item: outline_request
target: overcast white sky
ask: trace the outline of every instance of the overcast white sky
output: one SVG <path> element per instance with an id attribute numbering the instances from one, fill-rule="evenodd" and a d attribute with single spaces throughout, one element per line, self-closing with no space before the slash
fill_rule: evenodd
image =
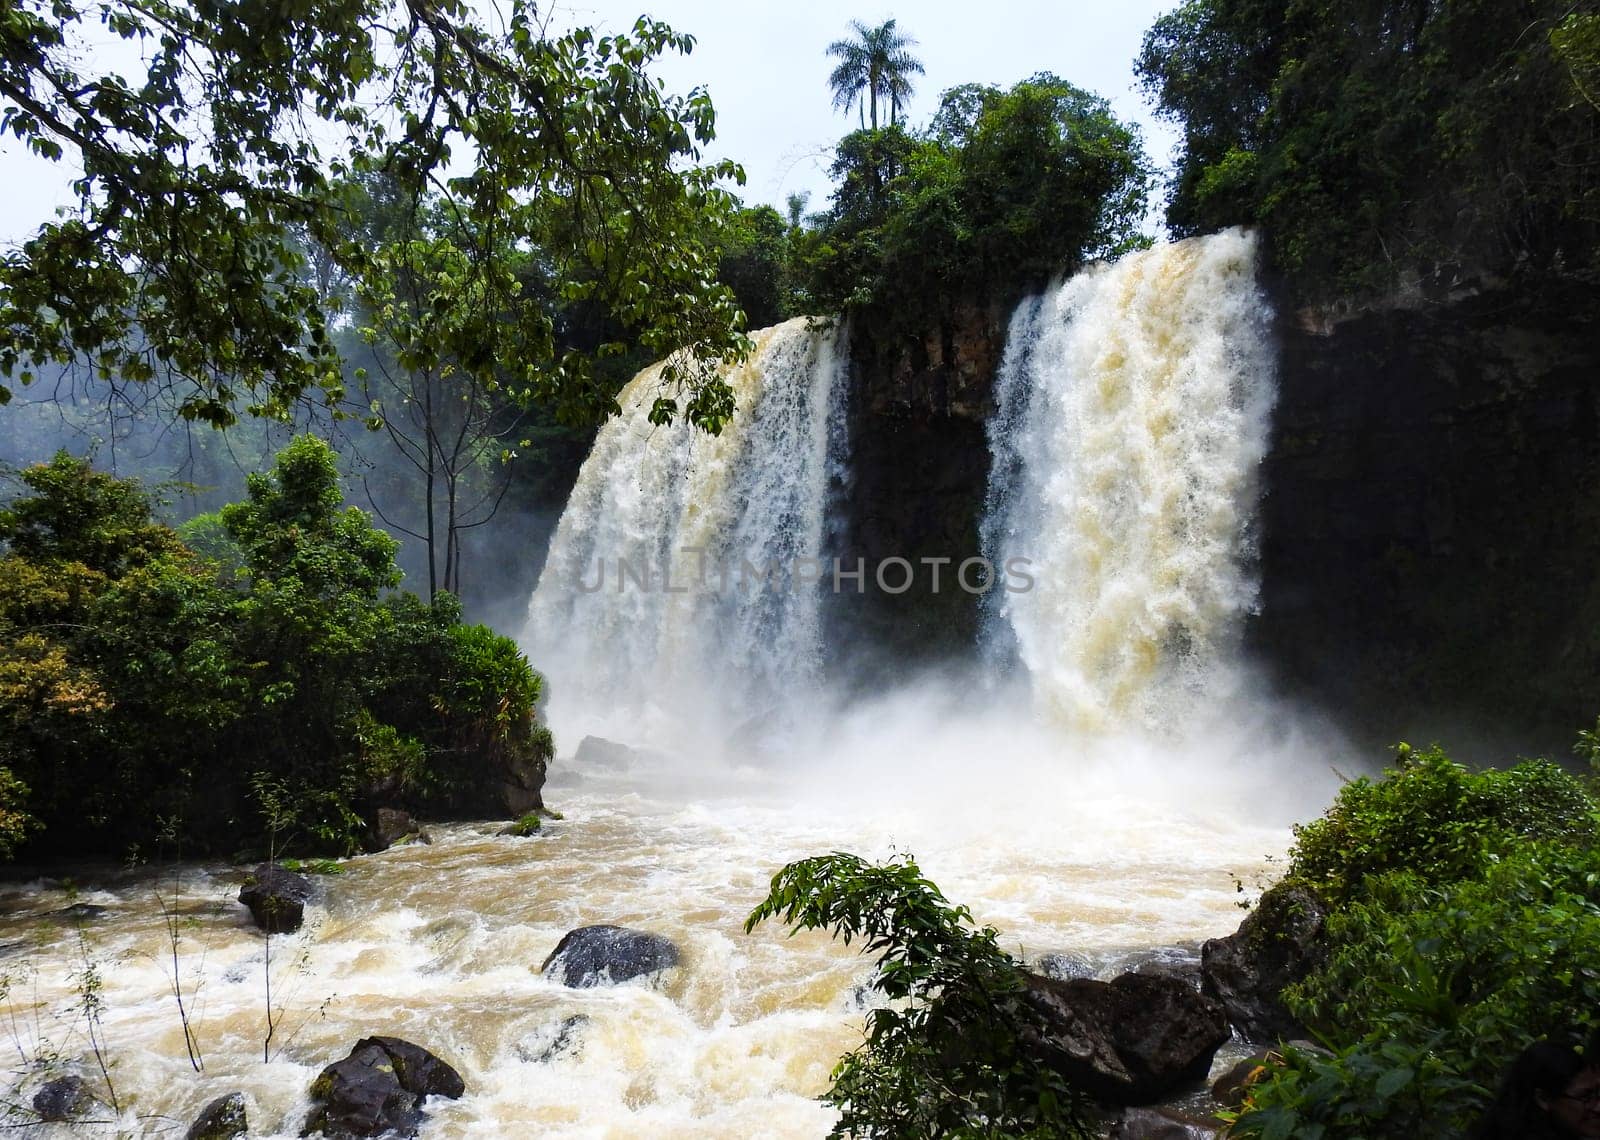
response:
<path id="1" fill-rule="evenodd" d="M 826 80 L 832 62 L 824 55 L 827 44 L 846 35 L 852 17 L 870 25 L 892 16 L 920 42 L 915 51 L 925 66 L 907 120 L 918 126 L 930 117 L 941 90 L 968 81 L 1007 86 L 1038 71 L 1049 71 L 1109 99 L 1120 118 L 1141 124 L 1150 158 L 1164 166 L 1176 135 L 1164 124 L 1156 123 L 1135 87 L 1132 66 L 1144 29 L 1178 0 L 1058 0 L 1054 3 L 1025 0 L 925 0 L 886 7 L 865 7 L 836 0 L 759 4 L 729 0 L 580 0 L 557 5 L 556 24 L 590 24 L 604 31 L 626 30 L 642 10 L 698 38 L 691 57 L 663 59 L 655 69 L 675 91 L 706 85 L 718 111 L 718 139 L 710 158 L 730 157 L 742 163 L 749 178 L 742 197 L 780 206 L 791 191 L 810 191 L 812 211 L 827 205 L 829 146 L 856 123 L 833 110 Z M 24 239 L 60 205 L 69 202 L 70 167 L 33 158 L 8 139 L 0 143 L 0 244 Z"/>

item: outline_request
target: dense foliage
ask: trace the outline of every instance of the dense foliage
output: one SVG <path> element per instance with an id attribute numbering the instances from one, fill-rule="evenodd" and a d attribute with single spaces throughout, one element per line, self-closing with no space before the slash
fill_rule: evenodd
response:
<path id="1" fill-rule="evenodd" d="M 659 54 L 689 51 L 693 39 L 643 17 L 628 34 L 598 37 L 586 28 L 548 39 L 532 4 L 517 0 L 489 20 L 457 0 L 317 0 L 290 7 L 246 1 L 114 0 L 104 4 L 23 0 L 0 10 L 0 127 L 40 156 L 77 166 L 78 208 L 0 259 L 0 375 L 26 384 L 43 365 L 85 358 L 105 384 L 167 388 L 183 417 L 226 425 L 244 408 L 273 415 L 310 393 L 336 402 L 344 390 L 329 298 L 315 280 L 336 273 L 383 289 L 393 268 L 349 232 L 351 178 L 380 175 L 395 182 L 410 213 L 438 195 L 471 239 L 458 278 L 428 294 L 448 309 L 410 349 L 422 363 L 442 361 L 578 416 L 609 408 L 610 391 L 595 391 L 592 355 L 562 350 L 550 308 L 522 289 L 522 271 L 533 262 L 549 272 L 569 301 L 599 300 L 656 356 L 678 352 L 670 378 L 686 385 L 681 413 L 715 431 L 731 399 L 710 365 L 745 348 L 732 298 L 717 282 L 702 237 L 706 221 L 729 208 L 720 181 L 743 176 L 731 163 L 699 166 L 699 148 L 713 136 L 714 111 L 704 91 L 668 97 L 646 69 Z M 128 67 L 104 67 L 119 54 L 92 50 L 103 30 L 127 46 Z M 482 303 L 449 308 L 457 289 Z"/>
<path id="2" fill-rule="evenodd" d="M 909 856 L 874 865 L 846 853 L 836 853 L 790 863 L 773 877 L 770 893 L 746 921 L 746 931 L 773 917 L 795 930 L 827 929 L 847 944 L 857 940 L 876 963 L 872 986 L 891 1003 L 870 1012 L 864 1044 L 840 1060 L 824 1100 L 841 1111 L 831 1136 L 899 1138 L 906 1140 L 954 1136 L 994 1138 L 1049 1137 L 1065 1140 L 1095 1135 L 1089 1100 L 1024 1048 L 1029 1029 L 1040 1030 L 1036 1011 L 1025 999 L 1019 963 L 999 948 L 993 927 L 974 928 L 968 908 L 951 905 Z"/>
<path id="3" fill-rule="evenodd" d="M 1593 846 L 1598 834 L 1593 802 L 1584 787 L 1560 767 L 1547 761 L 1526 761 L 1509 768 L 1470 773 L 1436 748 L 1420 751 L 1401 745 L 1393 768 L 1379 782 L 1363 778 L 1347 784 L 1323 817 L 1296 828 L 1290 876 L 1336 908 L 1362 898 L 1369 879 L 1394 871 L 1406 872 L 1425 885 L 1455 882 L 1479 873 L 1486 858 L 1542 842 L 1559 842 L 1581 847 Z"/>
<path id="4" fill-rule="evenodd" d="M 282 451 L 272 472 L 250 478 L 248 499 L 185 526 L 192 545 L 155 520 L 143 490 L 64 455 L 21 473 L 26 489 L 0 516 L 0 725 L 0 828 L 7 853 L 28 835 L 42 846 L 121 853 L 151 846 L 161 834 L 181 834 L 191 849 L 233 850 L 272 828 L 277 843 L 346 851 L 361 843 L 363 809 L 382 803 L 440 811 L 482 809 L 484 791 L 501 765 L 541 764 L 551 751 L 548 734 L 535 720 L 540 681 L 512 642 L 480 627 L 463 626 L 455 599 L 441 593 L 432 603 L 396 592 L 395 543 L 356 508 L 343 509 L 333 455 L 326 445 L 304 436 Z"/>
<path id="5" fill-rule="evenodd" d="M 1507 1062 L 1535 1039 L 1581 1044 L 1600 1023 L 1600 851 L 1595 848 L 1597 806 L 1578 780 L 1546 762 L 1524 763 L 1503 771 L 1470 774 L 1438 752 L 1402 751 L 1398 766 L 1384 781 L 1349 784 L 1324 818 L 1300 829 L 1288 878 L 1321 892 L 1330 905 L 1327 963 L 1285 994 L 1288 1004 L 1333 1050 L 1332 1056 L 1288 1048 L 1281 1064 L 1257 1087 L 1233 1134 L 1275 1137 L 1453 1137 L 1463 1135 L 1482 1110 Z"/>
<path id="6" fill-rule="evenodd" d="M 1008 90 L 973 84 L 947 92 L 928 132 L 916 135 L 899 126 L 854 132 L 840 142 L 832 170 L 837 183 L 832 205 L 798 241 L 795 256 L 802 303 L 813 311 L 863 313 L 875 327 L 925 335 L 955 303 L 1010 299 L 1092 258 L 1137 247 L 1147 185 L 1146 162 L 1134 130 L 1116 121 L 1106 101 L 1043 73 Z"/>
<path id="7" fill-rule="evenodd" d="M 1263 224 L 1275 258 L 1305 299 L 1323 300 L 1383 290 L 1410 276 L 1443 288 L 1476 274 L 1593 269 L 1600 216 L 1600 106 L 1594 101 L 1595 17 L 1562 0 L 1278 0 L 1188 0 L 1149 30 L 1137 68 L 1161 111 L 1182 126 L 1183 140 L 1168 210 L 1169 225 L 1182 235 L 1239 223 Z"/>

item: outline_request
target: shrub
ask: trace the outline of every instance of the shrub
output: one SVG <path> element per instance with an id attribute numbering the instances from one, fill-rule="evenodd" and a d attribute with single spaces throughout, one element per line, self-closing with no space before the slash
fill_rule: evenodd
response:
<path id="1" fill-rule="evenodd" d="M 1366 897 L 1329 917 L 1329 933 L 1335 948 L 1326 966 L 1284 995 L 1291 1009 L 1337 1048 L 1332 1059 L 1292 1051 L 1274 1078 L 1257 1086 L 1237 1136 L 1461 1136 L 1486 1104 L 1502 1067 L 1531 1042 L 1547 1038 L 1580 1045 L 1600 1022 L 1600 852 L 1540 842 L 1490 861 L 1484 876 L 1432 887 L 1413 872 L 1393 872 L 1369 884 Z"/>
<path id="2" fill-rule="evenodd" d="M 1444 883 L 1479 874 L 1488 858 L 1540 839 L 1588 845 L 1596 840 L 1596 806 L 1579 781 L 1548 761 L 1525 761 L 1507 769 L 1471 773 L 1436 748 L 1419 752 L 1401 744 L 1394 767 L 1380 782 L 1360 779 L 1346 785 L 1324 817 L 1297 828 L 1288 877 L 1314 890 L 1335 908 L 1360 895 L 1365 878 L 1398 870 L 1412 871 L 1426 884 Z"/>
<path id="3" fill-rule="evenodd" d="M 865 1043 L 839 1061 L 824 1100 L 841 1112 L 832 1137 L 1050 1137 L 1068 1140 L 1095 1135 L 1090 1101 L 1023 1048 L 1023 1037 L 1039 1027 L 1035 1010 L 1024 1000 L 1020 964 L 999 948 L 993 927 L 974 928 L 968 908 L 951 905 L 908 855 L 875 865 L 843 852 L 793 862 L 774 875 L 769 895 L 746 920 L 746 931 L 773 917 L 792 929 L 827 929 L 847 944 L 857 940 L 877 962 L 872 986 L 894 1004 L 870 1012 Z"/>
<path id="4" fill-rule="evenodd" d="M 542 828 L 541 815 L 536 811 L 527 813 L 506 828 L 502 834 L 518 837 L 529 837 L 539 834 Z"/>
<path id="5" fill-rule="evenodd" d="M 1231 1135 L 1270 1137 L 1455 1137 L 1464 1134 L 1487 1103 L 1502 1067 L 1528 1044 L 1543 1037 L 1579 1045 L 1600 1022 L 1600 851 L 1595 850 L 1595 805 L 1580 782 L 1550 763 L 1526 761 L 1506 770 L 1471 774 L 1435 749 L 1420 754 L 1402 747 L 1397 767 L 1379 782 L 1359 781 L 1347 786 L 1323 818 L 1299 829 L 1288 877 L 1321 892 L 1333 906 L 1327 923 L 1328 957 L 1322 966 L 1283 994 L 1288 1007 L 1334 1049 L 1332 1057 L 1289 1048 L 1267 1078 L 1255 1085 Z"/>

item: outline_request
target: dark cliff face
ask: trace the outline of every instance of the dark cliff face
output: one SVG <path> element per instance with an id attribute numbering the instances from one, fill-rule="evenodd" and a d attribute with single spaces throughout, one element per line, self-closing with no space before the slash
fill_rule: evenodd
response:
<path id="1" fill-rule="evenodd" d="M 1568 285 L 1535 290 L 1510 288 L 1444 305 L 1366 313 L 1318 336 L 1290 318 L 1282 320 L 1279 392 L 1261 514 L 1263 604 L 1249 641 L 1284 690 L 1325 706 L 1361 740 L 1441 742 L 1477 759 L 1501 757 L 1506 749 L 1561 754 L 1600 706 L 1600 288 Z"/>
<path id="2" fill-rule="evenodd" d="M 1282 693 L 1326 709 L 1363 744 L 1436 740 L 1473 759 L 1500 759 L 1512 752 L 1564 754 L 1577 730 L 1600 714 L 1600 288 L 1569 285 L 1535 291 L 1512 289 L 1428 307 L 1371 311 L 1318 334 L 1292 314 L 1280 321 L 1279 399 L 1259 521 L 1263 604 L 1247 631 L 1249 648 Z M 1010 307 L 964 308 L 921 342 L 879 343 L 868 328 L 853 331 L 852 476 L 838 549 L 868 562 L 867 593 L 839 595 L 830 609 L 832 644 L 877 647 L 887 661 L 930 660 L 971 652 L 980 612 L 976 599 L 948 586 L 932 596 L 926 567 L 904 594 L 886 594 L 871 581 L 870 568 L 884 557 L 975 557 L 989 465 L 986 425 Z"/>
<path id="3" fill-rule="evenodd" d="M 929 660 L 969 654 L 976 643 L 979 601 L 953 583 L 955 568 L 963 559 L 980 555 L 978 531 L 990 466 L 985 424 L 992 409 L 992 383 L 1003 353 L 1009 305 L 963 306 L 923 339 L 886 340 L 867 328 L 851 329 L 852 385 L 849 407 L 850 485 L 837 544 L 849 571 L 862 558 L 867 570 L 863 594 L 848 580 L 827 611 L 832 643 L 888 660 Z M 885 592 L 875 581 L 874 567 L 895 556 L 909 560 L 917 576 L 904 593 Z M 919 560 L 946 558 L 937 595 L 932 592 L 932 568 Z M 885 584 L 899 588 L 904 571 L 885 569 Z"/>

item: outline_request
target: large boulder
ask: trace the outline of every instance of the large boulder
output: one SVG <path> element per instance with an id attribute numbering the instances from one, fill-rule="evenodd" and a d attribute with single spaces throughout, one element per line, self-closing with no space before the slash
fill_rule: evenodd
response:
<path id="1" fill-rule="evenodd" d="M 1097 968 L 1093 961 L 1083 955 L 1068 951 L 1045 953 L 1027 963 L 1028 968 L 1041 976 L 1063 981 L 1081 978 L 1094 978 L 1097 972 Z"/>
<path id="2" fill-rule="evenodd" d="M 424 1048 L 394 1037 L 373 1037 L 360 1040 L 346 1058 L 325 1068 L 310 1088 L 315 1107 L 302 1132 L 303 1136 L 321 1135 L 331 1140 L 388 1135 L 415 1136 L 423 1117 L 421 1105 L 430 1094 L 455 1099 L 464 1094 L 465 1084 L 455 1069 Z"/>
<path id="3" fill-rule="evenodd" d="M 241 888 L 238 898 L 249 910 L 258 927 L 270 934 L 295 932 L 303 925 L 304 907 L 311 894 L 311 883 L 303 876 L 269 863 L 263 863 L 254 869 Z"/>
<path id="4" fill-rule="evenodd" d="M 32 1097 L 32 1107 L 43 1122 L 65 1122 L 87 1111 L 94 1099 L 83 1079 L 75 1074 L 52 1079 L 44 1084 Z"/>
<path id="5" fill-rule="evenodd" d="M 581 740 L 572 760 L 573 767 L 580 769 L 602 769 L 619 770 L 632 767 L 640 754 L 630 746 L 589 734 Z"/>
<path id="6" fill-rule="evenodd" d="M 1081 978 L 1062 981 L 1024 972 L 1026 998 L 1042 1018 L 1042 1029 L 1024 1031 L 1027 1044 L 1042 1060 L 1073 1083 L 1108 1104 L 1137 1105 L 1153 1103 L 1206 1076 L 1216 1050 L 1232 1036 L 1222 1005 L 1177 978 L 1126 973 L 1109 982 Z"/>
<path id="7" fill-rule="evenodd" d="M 537 735 L 529 746 L 515 749 L 502 748 L 493 750 L 488 767 L 492 800 L 478 802 L 479 811 L 472 813 L 478 817 L 517 816 L 543 809 L 542 789 L 546 781 L 552 750 L 549 735 Z"/>
<path id="8" fill-rule="evenodd" d="M 576 929 L 565 935 L 541 966 L 541 974 L 574 989 L 619 983 L 679 965 L 680 953 L 676 945 L 664 936 L 612 925 L 593 925 Z"/>
<path id="9" fill-rule="evenodd" d="M 431 838 L 408 812 L 396 808 L 380 807 L 372 813 L 367 825 L 366 846 L 370 852 L 383 851 L 404 841 L 418 842 L 425 844 L 431 843 Z"/>
<path id="10" fill-rule="evenodd" d="M 1160 947 L 1143 950 L 1128 956 L 1124 963 L 1124 971 L 1144 975 L 1172 977 L 1183 981 L 1195 989 L 1201 989 L 1201 958 L 1199 946 L 1192 944 Z"/>
<path id="11" fill-rule="evenodd" d="M 235 1140 L 248 1134 L 247 1106 L 243 1093 L 234 1092 L 214 1099 L 205 1106 L 185 1134 L 185 1140 Z"/>
<path id="12" fill-rule="evenodd" d="M 1326 950 L 1323 934 L 1327 910 L 1316 896 L 1302 887 L 1280 884 L 1268 890 L 1233 935 L 1207 941 L 1202 945 L 1203 992 L 1222 1001 L 1231 1022 L 1248 1041 L 1268 1044 L 1305 1035 L 1305 1028 L 1284 1006 L 1279 996 L 1285 987 L 1301 980 L 1324 961 Z"/>

